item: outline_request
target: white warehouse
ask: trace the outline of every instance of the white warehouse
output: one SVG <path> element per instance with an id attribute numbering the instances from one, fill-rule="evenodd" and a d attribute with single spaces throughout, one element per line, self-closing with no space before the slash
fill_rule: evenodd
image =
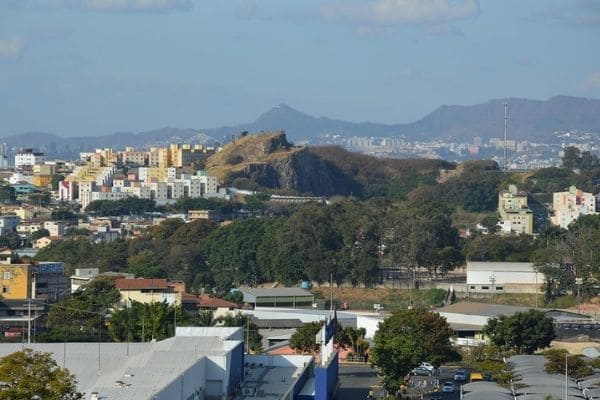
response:
<path id="1" fill-rule="evenodd" d="M 518 262 L 467 262 L 467 288 L 468 292 L 479 293 L 539 293 L 545 280 L 544 274 L 536 270 L 532 263 Z"/>

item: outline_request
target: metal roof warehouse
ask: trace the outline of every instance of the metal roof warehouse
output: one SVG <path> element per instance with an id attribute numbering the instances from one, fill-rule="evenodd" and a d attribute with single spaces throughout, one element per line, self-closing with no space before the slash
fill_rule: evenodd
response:
<path id="1" fill-rule="evenodd" d="M 256 307 L 302 307 L 311 307 L 314 301 L 314 296 L 309 291 L 299 288 L 239 288 L 243 295 L 243 300 L 245 303 L 252 304 Z"/>

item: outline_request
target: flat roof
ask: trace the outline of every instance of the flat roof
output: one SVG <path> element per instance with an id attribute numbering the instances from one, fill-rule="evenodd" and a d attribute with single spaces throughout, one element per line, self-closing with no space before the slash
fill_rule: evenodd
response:
<path id="1" fill-rule="evenodd" d="M 314 297 L 310 291 L 297 287 L 279 287 L 275 288 L 238 288 L 244 295 L 248 294 L 255 297 L 294 297 L 292 296 L 301 297 L 305 296 L 308 297 Z"/>
<path id="2" fill-rule="evenodd" d="M 536 309 L 533 307 L 527 307 L 506 305 L 472 302 L 461 302 L 442 307 L 435 310 L 441 313 L 453 313 L 460 314 L 477 315 L 491 317 L 495 317 L 501 315 L 505 315 L 509 316 L 518 312 L 525 312 L 531 309 Z M 536 308 L 540 311 L 548 311 L 548 309 Z"/>
<path id="3" fill-rule="evenodd" d="M 88 395 L 92 392 L 98 392 L 103 399 L 135 400 L 148 399 L 177 379 L 181 379 L 184 372 L 197 363 L 204 357 L 223 356 L 232 348 L 243 342 L 226 340 L 216 336 L 188 337 L 177 336 L 158 342 L 134 343 L 44 343 L 27 344 L 26 347 L 37 351 L 50 352 L 59 366 L 68 368 L 76 377 L 78 390 Z M 0 348 L 0 357 L 23 349 L 24 345 L 20 343 L 1 343 Z"/>
<path id="4" fill-rule="evenodd" d="M 472 271 L 482 271 L 511 272 L 536 272 L 534 268 L 534 264 L 527 262 L 489 262 L 471 261 L 467 261 L 467 272 Z"/>
<path id="5" fill-rule="evenodd" d="M 537 355 L 519 355 L 508 358 L 508 362 L 512 364 L 514 372 L 522 378 L 521 383 L 527 386 L 520 390 L 521 393 L 527 392 L 527 399 L 544 399 L 549 395 L 555 398 L 562 399 L 565 393 L 565 382 L 568 387 L 569 399 L 583 398 L 582 392 L 578 388 L 576 383 L 570 379 L 566 382 L 563 374 L 549 374 L 544 371 L 544 367 L 546 360 L 545 356 Z M 525 399 L 524 395 L 518 397 Z"/>

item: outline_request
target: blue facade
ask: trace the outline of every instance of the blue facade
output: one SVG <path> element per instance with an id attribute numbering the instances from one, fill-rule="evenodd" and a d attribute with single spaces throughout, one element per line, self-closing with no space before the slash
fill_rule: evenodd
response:
<path id="1" fill-rule="evenodd" d="M 330 400 L 334 399 L 338 384 L 339 362 L 338 353 L 336 352 L 332 357 L 327 366 L 323 367 L 317 366 L 315 369 L 315 400 Z"/>
<path id="2" fill-rule="evenodd" d="M 244 344 L 242 341 L 238 346 L 234 348 L 231 352 L 230 369 L 229 384 L 227 390 L 227 394 L 232 395 L 237 389 L 238 384 L 242 382 L 244 371 Z"/>

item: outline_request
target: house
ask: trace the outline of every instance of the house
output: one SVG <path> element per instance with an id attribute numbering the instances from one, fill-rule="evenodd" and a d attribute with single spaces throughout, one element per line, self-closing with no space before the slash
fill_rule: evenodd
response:
<path id="1" fill-rule="evenodd" d="M 38 239 L 33 242 L 33 248 L 36 249 L 42 249 L 55 242 L 62 240 L 60 237 L 52 236 L 46 236 L 48 237 L 43 237 Z"/>
<path id="2" fill-rule="evenodd" d="M 43 224 L 43 228 L 49 231 L 49 236 L 54 237 L 60 237 L 64 236 L 66 227 L 66 223 L 63 221 L 45 221 Z"/>
<path id="3" fill-rule="evenodd" d="M 180 305 L 182 294 L 186 291 L 181 289 L 180 282 L 172 282 L 166 279 L 150 278 L 140 278 L 128 279 L 120 278 L 115 280 L 115 285 L 121 294 L 122 301 L 127 304 L 133 301 L 142 303 L 165 302 L 169 304 L 175 304 Z"/>
<path id="4" fill-rule="evenodd" d="M 2 247 L 1 249 L 0 247 L 0 264 L 11 264 L 13 252 L 10 248 L 6 247 Z"/>
<path id="5" fill-rule="evenodd" d="M 70 276 L 71 288 L 72 293 L 78 290 L 82 286 L 88 283 L 97 276 L 99 275 L 99 268 L 75 268 L 75 274 Z"/>
<path id="6" fill-rule="evenodd" d="M 186 309 L 194 311 L 213 311 L 213 318 L 218 318 L 230 314 L 240 307 L 235 303 L 219 298 L 210 296 L 206 294 L 198 295 L 196 294 L 182 293 L 182 304 Z"/>

